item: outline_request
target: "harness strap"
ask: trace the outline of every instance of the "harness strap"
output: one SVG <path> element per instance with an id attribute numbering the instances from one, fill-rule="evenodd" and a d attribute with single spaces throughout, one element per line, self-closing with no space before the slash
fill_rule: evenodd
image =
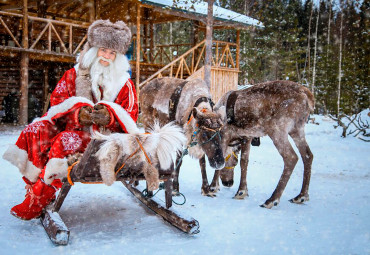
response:
<path id="1" fill-rule="evenodd" d="M 139 139 L 139 138 L 136 137 L 136 139 L 139 145 L 145 156 L 148 163 L 151 164 L 152 164 L 146 152 Z"/>
<path id="2" fill-rule="evenodd" d="M 116 176 L 120 170 L 125 166 L 127 160 L 129 159 L 138 152 L 139 148 L 138 148 L 126 159 L 125 163 L 124 161 L 123 163 L 115 173 Z"/>
<path id="3" fill-rule="evenodd" d="M 232 124 L 235 123 L 235 116 L 234 109 L 235 103 L 237 99 L 238 95 L 236 92 L 237 91 L 232 91 L 229 95 L 227 99 L 226 108 L 227 122 L 228 124 Z"/>
<path id="4" fill-rule="evenodd" d="M 183 88 L 187 82 L 188 81 L 182 81 L 177 87 L 171 96 L 169 102 L 169 119 L 170 121 L 174 121 L 176 117 L 176 113 L 177 107 Z"/>

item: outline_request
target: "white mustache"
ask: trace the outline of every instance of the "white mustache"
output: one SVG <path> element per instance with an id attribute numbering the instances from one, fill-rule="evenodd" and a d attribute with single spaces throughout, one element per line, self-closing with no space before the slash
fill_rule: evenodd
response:
<path id="1" fill-rule="evenodd" d="M 101 60 L 108 62 L 111 64 L 114 62 L 110 59 L 108 59 L 102 56 L 99 56 L 98 59 L 98 61 Z"/>

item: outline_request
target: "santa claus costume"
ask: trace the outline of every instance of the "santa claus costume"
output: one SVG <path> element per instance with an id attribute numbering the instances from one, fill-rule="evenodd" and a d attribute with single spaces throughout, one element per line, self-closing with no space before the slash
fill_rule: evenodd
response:
<path id="1" fill-rule="evenodd" d="M 50 99 L 51 107 L 43 117 L 35 120 L 23 130 L 15 145 L 11 145 L 2 157 L 9 161 L 19 169 L 26 184 L 27 191 L 25 200 L 11 209 L 11 214 L 20 219 L 27 220 L 39 217 L 44 209 L 55 197 L 55 193 L 62 185 L 61 178 L 66 177 L 68 168 L 67 159 L 69 155 L 83 152 L 89 143 L 92 132 L 98 129 L 102 132 L 124 132 L 133 133 L 138 132 L 136 125 L 138 114 L 138 106 L 135 88 L 128 73 L 129 63 L 125 55 L 131 41 L 131 32 L 124 22 L 120 21 L 112 23 L 108 20 L 98 20 L 91 24 L 88 30 L 88 40 L 80 56 L 78 65 L 65 72 L 52 94 Z M 92 120 L 90 124 L 82 123 L 80 114 L 85 113 L 89 116 L 99 113 L 102 108 L 108 116 L 108 120 L 104 125 L 96 125 Z M 97 51 L 102 48 L 116 51 L 115 59 L 107 67 L 100 65 Z"/>

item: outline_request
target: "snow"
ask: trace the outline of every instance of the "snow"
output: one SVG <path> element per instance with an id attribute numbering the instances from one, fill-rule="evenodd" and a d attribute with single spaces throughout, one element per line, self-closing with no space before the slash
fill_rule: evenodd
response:
<path id="1" fill-rule="evenodd" d="M 246 25 L 250 25 L 262 28 L 265 26 L 261 22 L 257 20 L 242 14 L 226 9 L 216 5 L 213 5 L 213 16 L 217 19 L 237 22 L 242 23 Z M 207 17 L 208 9 L 208 3 L 200 1 L 195 2 L 187 0 L 180 0 L 176 2 L 175 9 L 185 10 L 189 12 L 193 12 Z M 174 8 L 174 0 L 139 0 L 143 3 L 146 3 L 158 5 L 162 7 L 167 8 L 171 7 Z"/>
<path id="2" fill-rule="evenodd" d="M 240 168 L 236 168 L 234 186 L 230 188 L 222 187 L 216 198 L 205 197 L 200 194 L 201 178 L 198 162 L 185 156 L 180 179 L 180 190 L 186 197 L 186 202 L 183 206 L 173 205 L 174 209 L 199 221 L 201 233 L 190 236 L 181 232 L 167 223 L 147 209 L 119 182 L 109 187 L 101 184 L 90 185 L 77 183 L 72 188 L 59 213 L 71 232 L 68 246 L 54 246 L 43 229 L 40 220 L 22 221 L 9 214 L 10 208 L 22 201 L 25 193 L 24 184 L 17 169 L 5 160 L 0 160 L 2 171 L 0 205 L 0 254 L 197 254 L 370 254 L 370 169 L 369 144 L 354 137 L 340 138 L 341 130 L 333 128 L 334 122 L 329 118 L 321 116 L 313 116 L 319 125 L 310 123 L 306 125 L 307 139 L 314 156 L 310 189 L 310 201 L 302 205 L 293 204 L 288 201 L 299 193 L 302 182 L 303 166 L 300 159 L 283 194 L 279 205 L 270 210 L 259 207 L 272 193 L 282 172 L 283 161 L 269 138 L 265 137 L 261 139 L 261 147 L 252 147 L 248 174 L 249 196 L 244 200 L 231 199 L 237 190 L 240 176 Z M 2 155 L 9 144 L 13 145 L 22 129 L 18 127 L 0 127 L 0 155 Z M 155 198 L 160 201 L 164 201 L 164 191 L 160 191 Z M 209 180 L 212 176 L 212 171 L 208 168 Z"/>

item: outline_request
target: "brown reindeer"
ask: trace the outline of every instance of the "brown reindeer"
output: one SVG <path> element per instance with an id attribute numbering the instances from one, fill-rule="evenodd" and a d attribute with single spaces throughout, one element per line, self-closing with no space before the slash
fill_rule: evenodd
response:
<path id="1" fill-rule="evenodd" d="M 304 167 L 304 172 L 302 188 L 300 194 L 289 201 L 296 203 L 302 203 L 309 200 L 309 195 L 308 193 L 313 155 L 305 139 L 304 127 L 310 113 L 314 108 L 314 98 L 311 92 L 305 87 L 290 81 L 274 81 L 254 85 L 248 89 L 237 91 L 228 92 L 221 98 L 215 107 L 215 111 L 219 112 L 223 117 L 225 125 L 221 131 L 223 147 L 226 155 L 230 155 L 231 148 L 227 146 L 231 144 L 239 143 L 241 154 L 240 158 L 241 172 L 240 186 L 234 198 L 241 199 L 248 195 L 247 182 L 247 168 L 251 141 L 253 137 L 259 137 L 267 135 L 271 138 L 278 151 L 282 157 L 284 162 L 284 167 L 282 175 L 275 190 L 270 198 L 266 200 L 262 207 L 271 208 L 279 203 L 280 199 L 298 159 L 288 139 L 288 135 L 291 136 L 298 149 L 303 161 Z M 225 186 L 232 185 L 233 175 L 233 171 L 223 168 L 221 177 Z M 210 189 L 215 193 L 218 188 L 218 178 L 220 172 L 216 171 Z M 226 162 L 226 167 L 233 169 L 238 161 L 232 160 Z"/>
<path id="2" fill-rule="evenodd" d="M 205 155 L 206 155 L 212 168 L 219 169 L 224 166 L 224 159 L 221 146 L 221 138 L 219 134 L 222 125 L 221 116 L 213 111 L 212 106 L 211 96 L 208 88 L 204 81 L 197 79 L 189 81 L 175 78 L 158 78 L 149 82 L 140 92 L 141 119 L 146 129 L 152 125 L 154 119 L 158 119 L 161 125 L 174 121 L 177 124 L 183 127 L 187 140 L 188 152 L 193 157 L 199 159 L 203 180 L 207 180 L 206 176 Z M 178 178 L 182 155 L 179 155 L 176 162 L 177 167 L 174 176 L 173 188 L 175 193 L 179 191 L 179 185 Z M 208 181 L 202 184 L 202 194 L 209 194 L 209 186 Z"/>

